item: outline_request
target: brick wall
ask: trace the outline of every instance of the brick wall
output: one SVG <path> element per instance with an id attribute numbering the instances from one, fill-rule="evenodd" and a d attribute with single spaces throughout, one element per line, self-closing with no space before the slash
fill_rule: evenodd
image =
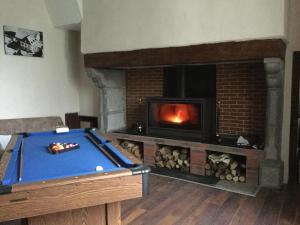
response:
<path id="1" fill-rule="evenodd" d="M 258 135 L 264 137 L 266 94 L 265 76 L 263 63 L 242 63 L 237 64 L 218 64 L 216 78 L 217 100 L 221 102 L 220 128 L 219 133 L 223 134 L 242 135 Z M 145 112 L 143 107 L 139 107 L 138 98 L 144 98 L 148 96 L 162 96 L 163 84 L 163 68 L 148 68 L 146 69 L 131 69 L 127 71 L 127 84 L 126 88 L 127 108 L 127 124 L 129 128 L 136 122 L 144 119 Z"/>
<path id="2" fill-rule="evenodd" d="M 222 134 L 249 135 L 258 135 L 264 137 L 265 116 L 266 102 L 266 88 L 264 67 L 263 63 L 245 63 L 241 64 L 225 64 L 217 66 L 217 78 L 216 76 L 217 84 L 217 101 L 220 101 L 220 106 L 221 110 L 220 115 L 220 128 L 219 132 Z"/>
<path id="3" fill-rule="evenodd" d="M 163 68 L 148 68 L 146 69 L 131 69 L 127 71 L 126 88 L 126 98 L 127 104 L 126 106 L 127 126 L 130 127 L 138 121 L 144 121 L 145 111 L 144 107 L 139 105 L 138 99 L 142 97 L 143 101 L 146 97 L 153 96 L 162 96 L 163 86 Z"/>

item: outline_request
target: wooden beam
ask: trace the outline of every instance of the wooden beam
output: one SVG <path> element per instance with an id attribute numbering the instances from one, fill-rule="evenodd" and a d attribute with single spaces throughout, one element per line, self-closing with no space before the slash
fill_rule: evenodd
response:
<path id="1" fill-rule="evenodd" d="M 183 64 L 194 64 L 237 61 L 260 60 L 264 58 L 276 57 L 284 59 L 285 55 L 286 45 L 282 39 L 268 39 L 266 40 L 258 40 L 235 42 L 229 42 L 209 44 L 194 45 L 190 46 L 146 49 L 129 51 L 111 52 L 97 53 L 85 54 L 84 57 L 85 67 L 104 68 L 119 68 L 142 67 L 157 66 Z"/>

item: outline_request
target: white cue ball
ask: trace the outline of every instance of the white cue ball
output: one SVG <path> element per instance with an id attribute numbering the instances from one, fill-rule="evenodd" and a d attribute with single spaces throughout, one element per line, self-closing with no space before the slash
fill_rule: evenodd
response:
<path id="1" fill-rule="evenodd" d="M 103 171 L 103 167 L 101 166 L 96 166 L 96 171 Z"/>

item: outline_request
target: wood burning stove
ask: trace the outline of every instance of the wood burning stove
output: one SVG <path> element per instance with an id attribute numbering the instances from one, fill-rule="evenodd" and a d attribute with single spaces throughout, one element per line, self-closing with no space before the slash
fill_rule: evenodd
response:
<path id="1" fill-rule="evenodd" d="M 146 127 L 146 134 L 152 136 L 189 140 L 202 141 L 207 141 L 215 136 L 215 123 L 216 119 L 215 110 L 215 98 L 174 98 L 152 97 L 147 99 L 146 104 L 147 108 Z"/>

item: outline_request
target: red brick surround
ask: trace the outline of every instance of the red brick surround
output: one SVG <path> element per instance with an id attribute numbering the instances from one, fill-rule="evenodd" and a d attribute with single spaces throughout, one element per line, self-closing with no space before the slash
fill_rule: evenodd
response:
<path id="1" fill-rule="evenodd" d="M 262 62 L 256 63 L 245 63 L 223 64 L 218 64 L 216 78 L 217 101 L 221 102 L 220 128 L 219 132 L 222 134 L 243 135 L 258 135 L 263 138 L 264 134 L 266 99 L 266 89 L 264 68 Z M 139 97 L 143 99 L 148 96 L 162 96 L 163 84 L 163 68 L 148 68 L 146 69 L 133 69 L 127 70 L 127 85 L 126 89 L 127 107 L 127 123 L 128 127 L 140 120 L 143 120 L 145 115 L 143 107 L 139 108 L 138 101 Z"/>
<path id="2" fill-rule="evenodd" d="M 145 69 L 132 69 L 127 71 L 126 88 L 126 112 L 127 126 L 130 127 L 138 121 L 144 121 L 145 111 L 143 107 L 140 107 L 138 98 L 142 98 L 143 100 L 147 97 L 152 96 L 162 96 L 163 90 L 163 68 L 149 68 Z"/>
<path id="3" fill-rule="evenodd" d="M 223 64 L 217 65 L 217 74 L 216 78 L 217 84 L 216 88 L 217 92 L 217 101 L 221 101 L 220 106 L 221 110 L 220 117 L 220 127 L 219 131 L 221 134 L 248 135 L 260 135 L 263 139 L 264 135 L 266 100 L 266 85 L 264 67 L 263 63 Z"/>

